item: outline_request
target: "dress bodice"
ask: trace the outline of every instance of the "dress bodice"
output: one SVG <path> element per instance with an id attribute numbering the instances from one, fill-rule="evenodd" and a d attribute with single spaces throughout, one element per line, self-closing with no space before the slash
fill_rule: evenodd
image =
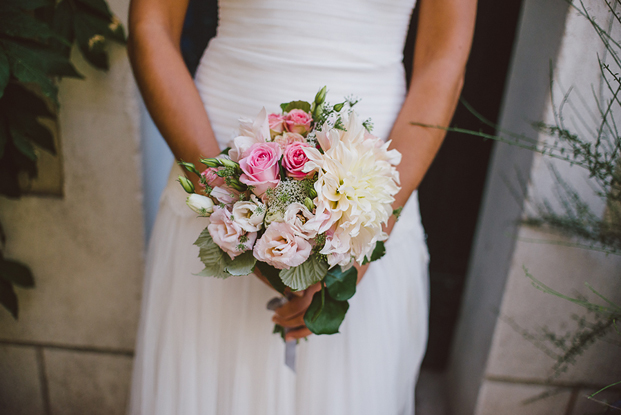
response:
<path id="1" fill-rule="evenodd" d="M 401 63 L 404 43 L 415 0 L 220 0 L 219 5 L 219 27 L 214 42 L 252 52 L 263 57 L 295 62 L 318 67 L 357 68 L 389 66 Z"/>

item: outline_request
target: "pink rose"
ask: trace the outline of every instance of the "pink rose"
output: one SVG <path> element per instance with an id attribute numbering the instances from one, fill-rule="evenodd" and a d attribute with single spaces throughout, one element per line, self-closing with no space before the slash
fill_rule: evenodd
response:
<path id="1" fill-rule="evenodd" d="M 282 162 L 283 166 L 287 171 L 287 176 L 300 180 L 311 174 L 315 172 L 303 172 L 304 165 L 309 160 L 304 151 L 303 148 L 310 147 L 308 144 L 296 142 L 287 146 L 284 151 L 283 161 Z"/>
<path id="2" fill-rule="evenodd" d="M 277 186 L 280 180 L 279 173 L 279 166 L 278 162 L 282 154 L 282 151 L 277 143 L 269 142 L 271 143 L 258 143 L 251 146 L 246 154 L 248 155 L 239 161 L 240 166 L 243 172 L 239 180 L 243 183 L 254 187 L 253 192 L 258 196 L 262 196 L 268 188 L 273 188 Z"/>
<path id="3" fill-rule="evenodd" d="M 289 224 L 282 222 L 272 222 L 263 235 L 257 242 L 253 251 L 254 256 L 259 260 L 267 263 L 278 269 L 288 269 L 300 265 L 307 260 L 311 253 L 312 249 L 311 245 L 304 237 L 297 235 Z"/>
<path id="4" fill-rule="evenodd" d="M 268 119 L 270 132 L 272 138 L 280 134 L 284 131 L 285 125 L 285 119 L 281 114 L 273 113 L 268 115 Z"/>
<path id="5" fill-rule="evenodd" d="M 231 213 L 226 209 L 220 208 L 216 208 L 210 218 L 210 223 L 208 226 L 208 230 L 214 242 L 233 259 L 245 251 L 251 249 L 257 237 L 257 232 L 246 233 L 240 226 L 231 220 Z"/>
<path id="6" fill-rule="evenodd" d="M 274 137 L 273 142 L 278 143 L 283 152 L 286 146 L 295 142 L 305 143 L 306 139 L 301 135 L 297 133 L 284 132 L 283 134 L 278 136 Z"/>
<path id="7" fill-rule="evenodd" d="M 213 187 L 221 186 L 225 184 L 225 181 L 223 177 L 220 177 L 215 173 L 221 169 L 221 168 L 208 167 L 210 168 L 205 169 L 201 174 L 205 179 L 208 186 Z"/>
<path id="8" fill-rule="evenodd" d="M 304 134 L 310 130 L 310 126 L 312 118 L 310 114 L 303 111 L 299 109 L 294 109 L 289 112 L 285 117 L 285 124 L 288 131 L 293 133 Z"/>
<path id="9" fill-rule="evenodd" d="M 224 186 L 217 186 L 213 188 L 210 194 L 211 197 L 216 199 L 220 203 L 227 205 L 231 205 L 235 203 L 235 202 L 239 200 L 239 192 L 227 186 L 223 185 Z"/>

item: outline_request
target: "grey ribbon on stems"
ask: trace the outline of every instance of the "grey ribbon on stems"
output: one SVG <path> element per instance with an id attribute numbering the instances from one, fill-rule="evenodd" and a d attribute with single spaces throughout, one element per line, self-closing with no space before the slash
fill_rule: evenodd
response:
<path id="1" fill-rule="evenodd" d="M 295 374 L 296 348 L 297 340 L 290 340 L 285 343 L 285 365 L 291 369 Z M 267 309 L 273 311 L 279 308 L 288 302 L 291 297 L 293 297 L 293 294 L 288 294 L 288 297 L 275 297 L 270 300 L 267 304 Z M 291 329 L 285 328 L 285 333 Z"/>

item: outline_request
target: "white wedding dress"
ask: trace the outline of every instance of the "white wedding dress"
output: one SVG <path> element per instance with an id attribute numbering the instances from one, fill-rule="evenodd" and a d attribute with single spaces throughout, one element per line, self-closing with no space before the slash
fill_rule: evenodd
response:
<path id="1" fill-rule="evenodd" d="M 148 251 L 144 293 L 129 412 L 133 415 L 407 415 L 414 413 L 414 388 L 427 340 L 428 295 L 428 255 L 416 192 L 410 198 L 387 244 L 387 255 L 370 266 L 353 299 L 339 334 L 311 336 L 297 346 L 296 374 L 284 365 L 284 342 L 273 331 L 272 314 L 265 305 L 276 294 L 253 276 L 219 279 L 195 276 L 203 268 L 194 241 L 207 223 L 185 207 L 185 194 L 175 179 L 182 171 L 174 166 L 163 196 Z M 218 141 L 223 149 L 236 132 L 239 116 L 255 117 L 264 105 L 268 112 L 278 112 L 280 103 L 295 100 L 312 100 L 321 86 L 328 85 L 328 102 L 337 103 L 350 93 L 362 99 L 355 109 L 362 118 L 373 117 L 375 135 L 387 138 L 406 93 L 402 53 L 414 0 L 220 0 L 218 35 L 210 42 L 196 74 L 196 82 Z"/>

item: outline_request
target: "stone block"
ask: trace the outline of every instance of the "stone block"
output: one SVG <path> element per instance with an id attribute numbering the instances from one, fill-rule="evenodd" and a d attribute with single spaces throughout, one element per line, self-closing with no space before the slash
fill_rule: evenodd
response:
<path id="1" fill-rule="evenodd" d="M 51 414 L 56 415 L 121 415 L 125 414 L 128 402 L 131 377 L 132 360 L 129 356 L 47 349 L 44 353 L 49 387 Z"/>
<path id="2" fill-rule="evenodd" d="M 45 415 L 37 357 L 37 352 L 35 348 L 18 346 L 0 345 L 0 413 L 7 415 Z"/>
<path id="3" fill-rule="evenodd" d="M 616 256 L 560 244 L 570 242 L 566 239 L 523 227 L 519 237 L 508 280 L 487 366 L 487 374 L 496 377 L 509 377 L 544 381 L 550 377 L 555 363 L 554 354 L 561 354 L 561 350 L 543 337 L 543 329 L 562 335 L 576 330 L 578 326 L 572 315 L 582 316 L 588 314 L 584 308 L 550 294 L 537 290 L 526 276 L 523 266 L 536 278 L 559 292 L 574 297 L 579 293 L 587 296 L 590 301 L 600 304 L 606 304 L 584 286 L 588 283 L 616 304 L 621 304 L 621 291 L 619 287 L 619 271 L 621 267 L 621 258 Z M 576 356 L 575 364 L 570 365 L 568 371 L 560 375 L 557 380 L 578 384 L 606 384 L 616 382 L 621 376 L 621 366 L 610 362 L 618 362 L 621 351 L 619 344 L 620 336 L 611 328 L 606 336 L 598 340 L 582 354 Z M 528 334 L 533 334 L 535 338 L 528 340 Z M 590 321 L 594 316 L 588 315 Z M 549 242 L 542 243 L 533 240 Z"/>
<path id="4" fill-rule="evenodd" d="M 570 389 L 559 389 L 555 390 L 542 385 L 530 385 L 514 383 L 497 382 L 486 380 L 483 384 L 478 399 L 474 415 L 564 415 L 569 404 L 571 395 Z M 546 397 L 539 399 L 535 398 L 540 397 L 546 392 Z"/>

